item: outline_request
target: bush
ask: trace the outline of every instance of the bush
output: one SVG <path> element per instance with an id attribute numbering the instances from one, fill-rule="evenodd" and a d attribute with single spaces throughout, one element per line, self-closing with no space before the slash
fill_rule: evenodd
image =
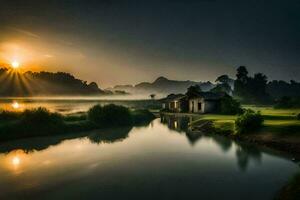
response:
<path id="1" fill-rule="evenodd" d="M 103 109 L 101 105 L 96 105 L 94 106 L 88 110 L 88 120 L 95 123 L 101 123 L 102 118 L 101 120 L 101 118 L 103 114 Z"/>
<path id="2" fill-rule="evenodd" d="M 222 114 L 229 115 L 242 114 L 243 110 L 241 107 L 240 103 L 236 100 L 229 96 L 227 96 L 222 98 L 221 97 L 220 107 L 220 111 L 218 111 Z"/>
<path id="3" fill-rule="evenodd" d="M 255 131 L 262 127 L 263 122 L 263 118 L 260 112 L 253 112 L 255 111 L 248 109 L 250 110 L 247 110 L 241 115 L 237 118 L 235 122 L 236 130 L 238 134 L 248 133 L 254 131 Z"/>
<path id="4" fill-rule="evenodd" d="M 297 120 L 300 120 L 300 112 L 297 116 Z"/>
<path id="5" fill-rule="evenodd" d="M 125 126 L 132 125 L 133 122 L 131 113 L 130 113 L 129 109 L 123 106 L 113 105 L 115 104 L 110 104 L 102 107 L 101 105 L 97 105 L 91 108 L 88 112 L 88 119 L 98 127 L 108 127 L 121 126 Z"/>
<path id="6" fill-rule="evenodd" d="M 20 121 L 20 124 L 26 128 L 27 129 L 41 131 L 47 131 L 45 132 L 51 131 L 55 131 L 60 130 L 63 126 L 64 125 L 63 118 L 60 114 L 56 113 L 52 113 L 48 110 L 45 108 L 40 107 L 35 109 L 30 110 L 26 110 L 22 113 Z"/>
<path id="7" fill-rule="evenodd" d="M 144 110 L 138 110 L 132 111 L 132 115 L 134 124 L 139 124 L 143 123 L 148 122 L 154 119 L 156 117 L 148 110 L 142 109 Z"/>

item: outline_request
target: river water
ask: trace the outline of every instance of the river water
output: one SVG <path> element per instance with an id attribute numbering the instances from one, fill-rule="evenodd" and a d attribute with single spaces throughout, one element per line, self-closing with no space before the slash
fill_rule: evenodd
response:
<path id="1" fill-rule="evenodd" d="M 265 151 L 248 144 L 237 143 L 223 137 L 212 135 L 208 136 L 193 134 L 186 129 L 188 119 L 168 118 L 157 119 L 146 125 L 138 127 L 100 130 L 84 133 L 66 135 L 51 137 L 34 138 L 8 142 L 0 144 L 0 199 L 232 199 L 272 199 L 283 185 L 299 171 L 299 166 L 288 159 L 274 153 Z"/>
<path id="2" fill-rule="evenodd" d="M 44 107 L 53 112 L 58 112 L 62 114 L 72 114 L 76 113 L 85 112 L 93 106 L 98 104 L 102 105 L 109 104 L 113 104 L 122 105 L 131 108 L 153 108 L 153 106 L 159 106 L 159 103 L 146 98 L 142 99 L 132 99 L 136 96 L 128 96 L 118 96 L 88 97 L 36 97 L 4 98 L 0 98 L 0 111 L 3 110 L 13 111 L 20 112 L 26 109 L 32 109 L 40 107 Z"/>

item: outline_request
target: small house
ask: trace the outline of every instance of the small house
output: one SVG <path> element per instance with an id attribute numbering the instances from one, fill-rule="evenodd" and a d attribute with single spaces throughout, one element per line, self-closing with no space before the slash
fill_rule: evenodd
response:
<path id="1" fill-rule="evenodd" d="M 204 92 L 200 92 L 195 95 L 195 96 L 190 98 L 189 101 L 189 112 L 192 113 L 213 113 L 218 111 L 220 104 L 220 102 L 221 98 L 225 96 L 227 94 L 223 93 Z"/>
<path id="2" fill-rule="evenodd" d="M 174 112 L 187 112 L 188 110 L 188 100 L 186 95 L 180 94 L 170 94 L 172 95 L 168 95 L 165 99 L 162 100 L 162 108 L 166 110 L 168 110 Z"/>

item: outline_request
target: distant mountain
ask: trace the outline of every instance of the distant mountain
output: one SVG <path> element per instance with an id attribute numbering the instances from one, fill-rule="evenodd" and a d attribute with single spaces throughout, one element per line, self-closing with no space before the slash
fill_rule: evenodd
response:
<path id="1" fill-rule="evenodd" d="M 88 83 L 85 81 L 76 78 L 72 75 L 68 73 L 60 72 L 55 73 L 47 72 L 32 72 L 20 73 L 4 68 L 0 68 L 0 96 L 32 96 L 55 95 L 101 95 L 107 93 L 101 90 L 95 82 Z"/>
<path id="2" fill-rule="evenodd" d="M 172 93 L 185 93 L 187 90 L 187 88 L 193 85 L 199 85 L 203 91 L 208 91 L 214 87 L 215 85 L 208 81 L 209 82 L 198 82 L 192 81 L 186 80 L 188 81 L 170 80 L 161 76 L 162 77 L 158 77 L 155 81 L 151 83 L 147 82 L 142 82 L 136 85 L 118 85 L 111 89 L 114 90 L 123 90 L 132 94 L 150 94 L 152 93 L 164 95 Z"/>

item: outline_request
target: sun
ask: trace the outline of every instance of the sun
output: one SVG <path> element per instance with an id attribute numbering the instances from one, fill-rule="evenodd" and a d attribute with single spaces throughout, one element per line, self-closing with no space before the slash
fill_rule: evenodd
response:
<path id="1" fill-rule="evenodd" d="M 19 68 L 20 64 L 18 61 L 13 61 L 11 64 L 12 68 L 17 69 Z"/>
<path id="2" fill-rule="evenodd" d="M 13 102 L 11 106 L 15 109 L 19 109 L 20 108 L 20 104 L 17 102 Z"/>
<path id="3" fill-rule="evenodd" d="M 14 166 L 18 166 L 19 165 L 21 161 L 19 157 L 15 156 L 17 157 L 15 157 L 12 159 L 12 163 Z"/>

